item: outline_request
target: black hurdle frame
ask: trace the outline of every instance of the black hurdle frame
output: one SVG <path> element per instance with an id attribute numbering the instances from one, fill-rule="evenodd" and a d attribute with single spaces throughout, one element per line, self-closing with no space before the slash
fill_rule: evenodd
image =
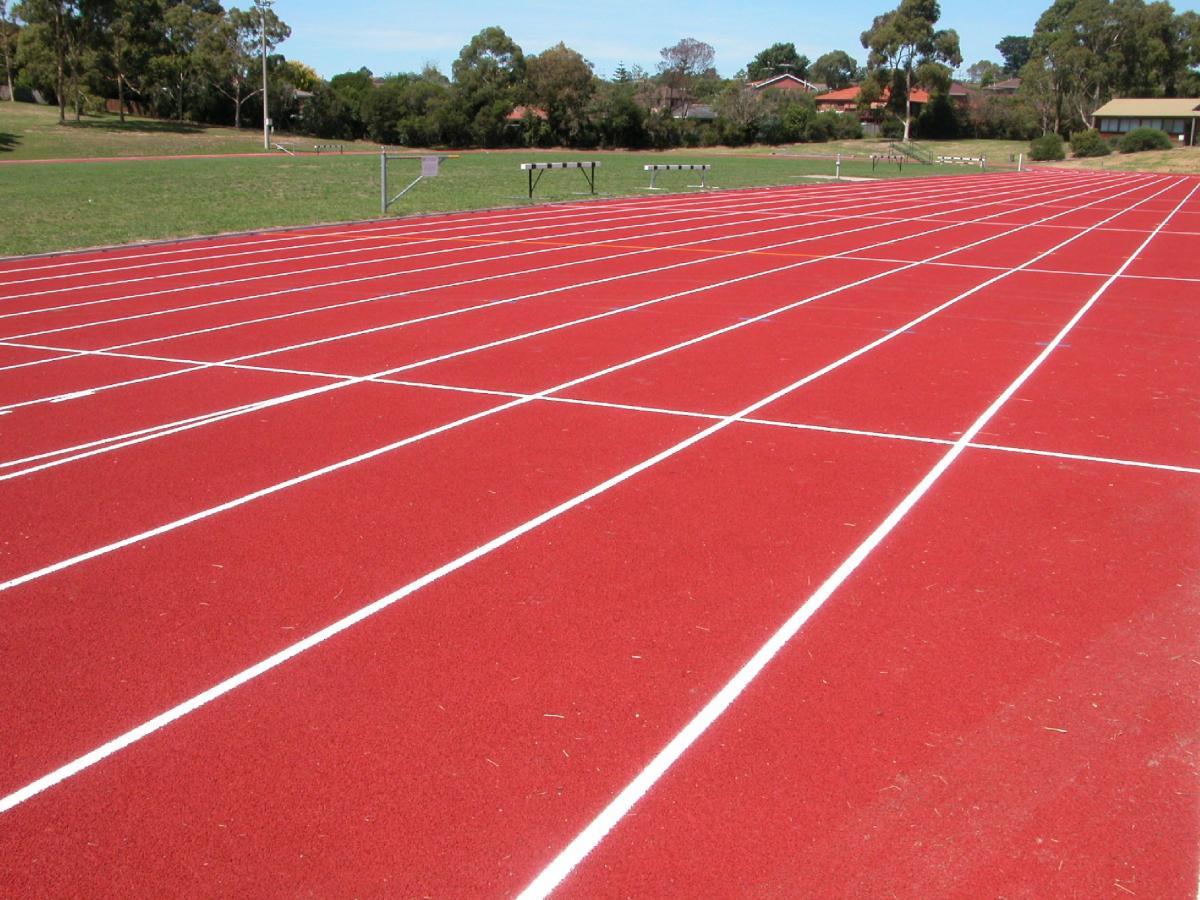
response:
<path id="1" fill-rule="evenodd" d="M 592 195 L 596 195 L 595 182 L 597 164 L 594 160 L 586 163 L 556 164 L 533 164 L 526 170 L 528 175 L 528 196 L 531 201 L 536 187 L 545 172 L 555 167 L 568 168 L 575 168 L 579 170 L 587 182 Z"/>

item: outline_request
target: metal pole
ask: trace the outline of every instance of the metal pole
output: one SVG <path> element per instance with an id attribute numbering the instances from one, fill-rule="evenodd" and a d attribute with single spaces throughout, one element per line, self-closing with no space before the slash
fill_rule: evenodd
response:
<path id="1" fill-rule="evenodd" d="M 260 12 L 260 22 L 261 26 L 260 37 L 262 76 L 262 106 L 263 128 L 263 145 L 266 150 L 270 150 L 270 124 L 268 106 L 268 84 L 266 46 L 266 24 L 265 13 L 271 4 L 272 0 L 255 0 Z"/>
<path id="2" fill-rule="evenodd" d="M 386 214 L 388 205 L 387 170 L 387 163 L 386 148 L 381 147 L 380 154 L 380 162 L 381 168 L 380 172 L 381 182 L 381 214 Z"/>
<path id="3" fill-rule="evenodd" d="M 836 157 L 835 176 L 835 180 L 840 181 L 840 176 L 841 156 L 839 152 Z"/>

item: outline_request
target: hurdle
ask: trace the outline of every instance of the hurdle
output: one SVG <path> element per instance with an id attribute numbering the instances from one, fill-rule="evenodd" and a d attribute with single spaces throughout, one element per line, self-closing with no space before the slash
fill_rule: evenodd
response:
<path id="1" fill-rule="evenodd" d="M 397 201 L 425 178 L 439 176 L 441 163 L 447 159 L 458 158 L 452 155 L 404 154 L 387 153 L 387 147 L 380 147 L 381 214 L 386 214 L 389 207 Z M 420 174 L 397 194 L 389 198 L 388 183 L 388 163 L 395 160 L 420 160 L 421 164 Z"/>
<path id="2" fill-rule="evenodd" d="M 650 173 L 650 183 L 646 190 L 665 190 L 656 186 L 656 177 L 659 172 L 668 171 L 701 171 L 701 185 L 686 185 L 690 188 L 708 189 L 707 176 L 712 165 L 706 164 L 647 164 L 643 166 L 643 170 Z"/>
<path id="3" fill-rule="evenodd" d="M 336 153 L 340 155 L 344 153 L 344 146 L 341 144 L 314 144 L 312 149 L 315 154 L 319 155 L 323 152 L 328 153 Z"/>
<path id="4" fill-rule="evenodd" d="M 596 169 L 601 165 L 598 161 L 575 161 L 567 162 L 526 163 L 520 164 L 520 170 L 528 173 L 528 199 L 533 200 L 534 191 L 542 176 L 547 171 L 557 169 L 578 169 L 583 175 L 589 186 L 591 194 L 596 195 L 595 185 Z"/>
<path id="5" fill-rule="evenodd" d="M 884 163 L 895 163 L 898 167 L 898 171 L 902 172 L 905 158 L 902 154 L 874 154 L 870 155 L 872 171 L 876 170 L 877 164 Z"/>
<path id="6" fill-rule="evenodd" d="M 939 164 L 952 164 L 977 166 L 981 169 L 986 169 L 987 156 L 977 157 L 955 156 L 937 156 L 934 161 Z"/>

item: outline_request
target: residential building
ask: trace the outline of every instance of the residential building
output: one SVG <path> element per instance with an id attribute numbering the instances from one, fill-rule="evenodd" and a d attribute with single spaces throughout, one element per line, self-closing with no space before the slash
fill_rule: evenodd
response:
<path id="1" fill-rule="evenodd" d="M 1092 118 L 1093 127 L 1106 137 L 1118 137 L 1140 127 L 1152 128 L 1166 132 L 1173 140 L 1186 145 L 1196 145 L 1197 135 L 1197 121 L 1200 117 L 1200 98 L 1123 98 L 1109 101 L 1094 112 Z"/>

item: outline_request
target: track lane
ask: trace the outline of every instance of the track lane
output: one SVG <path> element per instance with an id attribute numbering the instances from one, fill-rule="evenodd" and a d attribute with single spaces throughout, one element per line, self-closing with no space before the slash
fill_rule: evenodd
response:
<path id="1" fill-rule="evenodd" d="M 997 422 L 990 439 L 1002 444 L 1023 441 L 1036 448 L 1053 448 L 1101 456 L 1123 456 L 1185 466 L 1200 466 L 1200 333 L 1193 299 L 1126 282 L 1110 289 L 1110 302 L 1104 305 L 1047 366 L 1009 414 Z"/>
<path id="2" fill-rule="evenodd" d="M 387 372 L 383 372 L 383 374 L 389 373 Z"/>
<path id="3" fill-rule="evenodd" d="M 1200 561 L 1200 482 L 1193 476 L 1114 471 L 1091 464 L 1002 458 L 971 450 L 893 537 L 885 553 L 871 559 L 757 682 L 563 886 L 556 896 L 659 896 L 676 893 L 821 895 L 836 883 L 838 894 L 921 896 L 1118 896 L 1123 888 L 1140 896 L 1185 897 L 1193 891 L 1200 829 L 1190 760 L 1200 695 L 1190 661 L 1200 650 L 1194 589 Z"/>
<path id="4" fill-rule="evenodd" d="M 194 310 L 229 306 L 245 301 L 289 295 L 293 291 L 286 288 L 247 292 L 239 286 L 256 280 L 252 277 L 220 279 L 198 286 L 217 296 L 183 304 L 163 303 L 180 292 L 169 289 L 151 290 L 119 296 L 112 301 L 129 307 L 126 314 L 113 315 L 95 304 L 111 301 L 83 301 L 60 308 L 48 308 L 45 315 L 79 317 L 78 325 L 57 325 L 58 329 L 89 328 L 136 318 L 155 318 L 178 315 Z M 414 264 L 401 271 L 420 273 L 454 270 L 455 262 L 438 261 L 441 256 L 460 253 L 483 264 L 512 259 L 535 259 L 564 251 L 587 249 L 595 250 L 615 228 L 605 228 L 598 231 L 558 231 L 533 244 L 504 252 L 505 241 L 459 244 L 450 250 L 422 252 L 359 261 L 359 265 L 387 265 L 386 272 L 395 274 L 394 262 L 404 259 L 414 259 Z M 772 225 L 788 225 L 788 209 L 796 209 L 797 201 L 776 197 L 774 205 L 751 207 L 741 212 L 739 221 L 697 225 L 697 230 L 705 231 L 731 227 L 745 232 L 748 224 L 759 223 L 752 233 L 769 234 Z M 343 288 L 349 285 L 368 283 L 379 276 L 353 274 L 339 279 L 305 277 L 330 271 L 330 267 L 313 266 L 306 269 L 292 271 L 285 277 L 301 286 L 294 289 Z M 693 228 L 679 228 L 675 219 L 669 226 L 650 226 L 635 233 L 608 239 L 618 253 L 608 254 L 614 258 L 645 254 L 647 248 L 637 246 L 636 241 L 649 235 L 688 235 Z M 836 199 L 826 199 L 823 207 L 831 213 L 828 219 L 854 219 L 862 210 L 862 199 L 839 194 Z M 927 190 L 899 196 L 912 199 L 907 206 L 914 208 L 937 206 L 940 199 L 939 191 Z M 60 333 L 53 328 L 39 330 L 21 326 L 25 318 L 11 318 L 18 330 L 9 332 L 10 337 Z M 789 224 L 798 228 L 819 228 L 829 220 L 807 216 Z M 883 205 L 895 203 L 894 195 L 875 195 L 870 202 Z M 30 315 L 39 308 L 35 301 L 27 301 L 30 312 L 9 314 L 19 316 Z M 822 208 L 822 204 L 810 201 L 799 204 L 802 209 Z M 1021 193 L 1025 184 L 1021 188 L 999 193 L 994 199 L 997 203 L 1007 193 Z M 974 195 L 990 197 L 997 192 L 977 188 Z M 557 242 L 567 237 L 577 238 L 561 247 Z M 874 226 L 894 224 L 893 218 Z M 703 215 L 701 219 L 724 218 Z M 755 210 L 759 212 L 749 217 L 745 214 Z M 633 239 L 635 246 L 626 246 Z"/>
<path id="5" fill-rule="evenodd" d="M 97 857 L 96 854 L 92 854 L 91 859 L 103 858 L 103 850 Z M 434 836 L 434 840 L 437 840 L 437 836 L 438 835 Z M 77 831 L 76 838 L 78 838 L 79 834 Z M 481 863 L 481 865 L 486 865 L 486 863 Z M 154 865 L 154 863 L 150 863 L 149 865 Z M 254 726 L 246 726 L 251 728 Z M 190 846 L 197 846 L 195 845 L 187 845 Z M 86 852 L 91 852 L 89 851 L 83 851 Z M 191 857 L 194 858 L 199 858 L 197 857 Z M 246 876 L 249 877 L 254 877 L 252 876 Z M 136 840 L 138 839 L 133 839 Z M 203 840 L 202 843 L 203 845 Z M 211 846 L 213 845 L 208 845 Z"/>
<path id="6" fill-rule="evenodd" d="M 123 867 L 122 891 L 158 881 L 182 890 L 203 874 L 201 860 L 214 853 L 238 883 L 258 886 L 286 867 L 304 888 L 324 893 L 353 871 L 354 892 L 372 892 L 391 882 L 402 893 L 512 892 L 544 846 L 560 833 L 563 814 L 596 803 L 630 768 L 630 745 L 649 748 L 680 719 L 681 710 L 661 701 L 663 682 L 701 693 L 723 676 L 732 650 L 751 647 L 793 590 L 827 570 L 858 534 L 844 522 L 865 520 L 897 497 L 895 486 L 938 451 L 914 444 L 885 455 L 837 436 L 789 434 L 777 438 L 745 425 L 718 437 L 707 451 L 677 457 L 651 478 L 632 482 L 428 589 L 372 626 L 342 635 L 332 653 L 313 653 L 251 689 L 205 709 L 161 736 L 4 815 L 2 866 L 54 884 L 69 877 L 90 885 L 116 849 L 139 865 Z M 606 413 L 603 428 L 620 431 L 623 440 L 661 426 L 629 413 Z M 293 596 L 317 595 L 331 616 L 332 576 L 302 589 L 292 574 Z M 383 548 L 398 532 L 382 521 L 365 550 L 397 564 Z M 138 783 L 144 778 L 174 785 L 169 804 L 150 800 Z M 178 848 L 169 870 L 155 863 L 152 847 L 160 842 Z M 463 441 L 460 450 L 475 459 L 501 441 Z M 109 796 L 104 822 L 91 821 L 87 813 L 99 796 Z M 299 846 L 314 863 L 301 873 L 287 864 Z M 141 684 L 119 701 L 143 703 L 152 686 Z M 264 624 L 293 624 L 302 607 L 284 620 L 271 608 Z M 356 854 L 353 847 L 392 846 L 389 854 Z M 47 866 L 44 847 L 71 848 Z M 112 692 L 97 690 L 91 701 L 110 708 Z M 355 789 L 346 782 L 392 786 L 387 791 Z M 194 774 L 216 767 L 223 773 L 216 782 Z M 305 703 L 284 702 L 302 684 Z M 185 669 L 194 680 L 198 668 L 195 654 Z M 133 675 L 152 670 L 134 658 Z M 279 775 L 269 788 L 262 773 Z"/>

